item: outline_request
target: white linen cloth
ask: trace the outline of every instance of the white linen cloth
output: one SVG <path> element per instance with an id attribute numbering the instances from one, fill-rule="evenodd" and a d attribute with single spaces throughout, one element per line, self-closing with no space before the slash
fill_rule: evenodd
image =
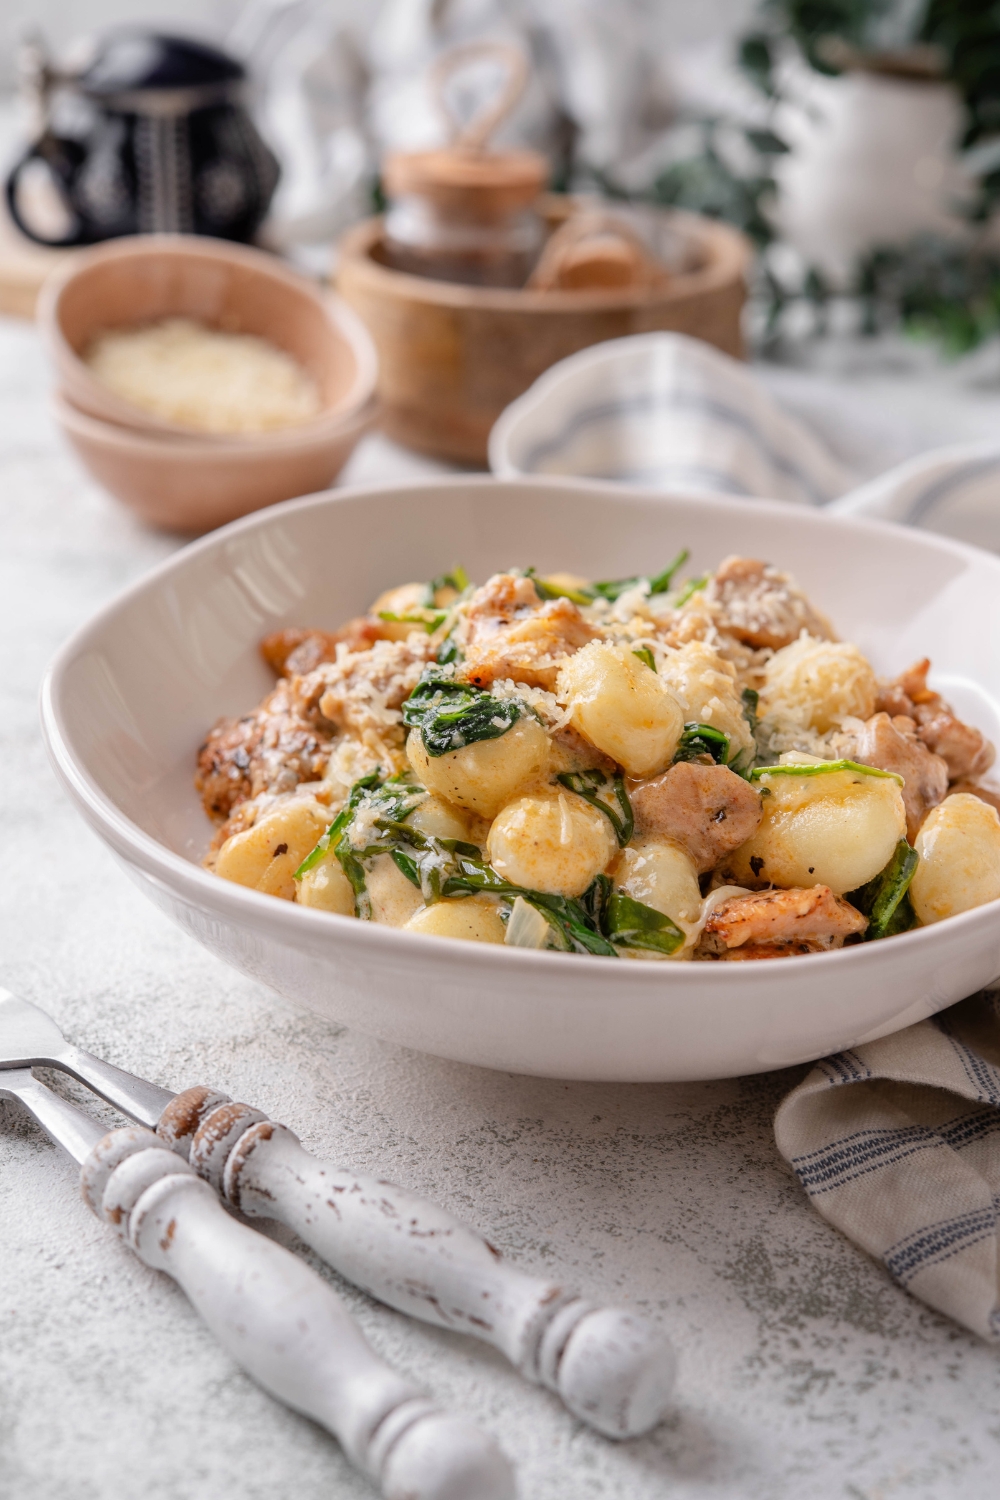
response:
<path id="1" fill-rule="evenodd" d="M 1000 437 L 931 449 L 859 484 L 862 475 L 794 411 L 794 377 L 781 370 L 773 381 L 766 367 L 755 369 L 687 335 L 658 332 L 600 343 L 556 364 L 502 414 L 490 437 L 490 466 L 501 477 L 542 474 L 597 478 L 685 493 L 702 490 L 822 506 L 834 512 L 902 522 L 940 532 L 1000 551 Z M 878 425 L 870 417 L 862 446 L 873 447 Z"/>
<path id="2" fill-rule="evenodd" d="M 823 1060 L 783 1102 L 775 1115 L 776 1142 L 819 1213 L 883 1264 L 900 1286 L 989 1341 L 1000 1342 L 1000 1293 L 997 1250 L 1000 1183 L 1000 993 L 988 990 L 901 1032 Z"/>

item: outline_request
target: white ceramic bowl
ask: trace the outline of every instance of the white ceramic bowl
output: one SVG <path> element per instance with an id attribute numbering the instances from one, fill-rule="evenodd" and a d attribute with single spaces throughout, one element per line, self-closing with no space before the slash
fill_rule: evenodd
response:
<path id="1" fill-rule="evenodd" d="M 296 623 L 332 628 L 393 583 L 432 576 L 460 561 L 475 579 L 515 562 L 610 577 L 654 567 L 687 544 L 694 572 L 711 567 L 728 551 L 765 555 L 795 573 L 814 599 L 885 673 L 902 668 L 926 651 L 935 658 L 936 679 L 966 715 L 992 735 L 1000 735 L 1000 636 L 994 626 L 1000 559 L 933 535 L 776 504 L 671 498 L 576 482 L 499 482 L 479 477 L 323 494 L 253 515 L 187 547 L 108 606 L 64 647 L 46 679 L 42 707 L 45 735 L 57 772 L 78 807 L 144 891 L 193 936 L 236 967 L 322 1015 L 416 1049 L 505 1070 L 579 1079 L 681 1080 L 749 1073 L 807 1060 L 890 1032 L 931 1014 L 1000 975 L 1000 902 L 895 939 L 820 955 L 747 964 L 652 964 L 507 949 L 411 934 L 295 906 L 222 881 L 198 867 L 211 832 L 191 783 L 196 749 L 216 717 L 249 709 L 271 684 L 255 645 L 265 632 Z"/>

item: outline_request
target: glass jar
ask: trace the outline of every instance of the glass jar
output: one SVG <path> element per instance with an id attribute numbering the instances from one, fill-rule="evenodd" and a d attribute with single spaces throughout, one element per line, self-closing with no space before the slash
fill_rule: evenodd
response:
<path id="1" fill-rule="evenodd" d="M 383 164 L 383 185 L 390 204 L 384 220 L 383 259 L 394 269 L 439 280 L 483 286 L 518 288 L 524 285 L 540 253 L 547 231 L 536 206 L 548 175 L 546 159 L 532 151 L 493 152 L 457 147 L 422 153 L 394 153 Z"/>

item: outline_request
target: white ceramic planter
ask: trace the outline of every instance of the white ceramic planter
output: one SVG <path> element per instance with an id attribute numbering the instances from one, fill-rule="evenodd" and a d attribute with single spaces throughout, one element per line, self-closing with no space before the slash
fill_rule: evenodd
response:
<path id="1" fill-rule="evenodd" d="M 964 223 L 955 208 L 969 193 L 969 182 L 955 153 L 964 122 L 959 97 L 950 84 L 908 80 L 867 72 L 850 72 L 832 78 L 802 67 L 793 71 L 786 84 L 788 100 L 781 106 L 775 123 L 792 150 L 775 165 L 779 188 L 778 225 L 781 235 L 836 286 L 846 286 L 859 256 L 876 246 L 901 244 L 918 233 L 961 235 Z"/>

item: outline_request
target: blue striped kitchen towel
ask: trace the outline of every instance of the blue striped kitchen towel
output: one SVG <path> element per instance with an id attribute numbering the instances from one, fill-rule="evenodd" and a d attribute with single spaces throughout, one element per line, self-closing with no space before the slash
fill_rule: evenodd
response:
<path id="1" fill-rule="evenodd" d="M 829 507 L 834 513 L 865 516 L 941 531 L 959 540 L 1000 551 L 1000 443 L 985 441 L 935 448 L 901 464 L 834 501 Z"/>
<path id="2" fill-rule="evenodd" d="M 922 527 L 1000 551 L 1000 439 L 930 448 L 860 483 L 874 469 L 848 467 L 828 444 L 851 419 L 847 406 L 827 418 L 824 437 L 789 402 L 793 390 L 785 379 L 772 392 L 773 372 L 753 368 L 698 340 L 676 333 L 656 332 L 599 343 L 555 364 L 501 414 L 489 438 L 490 467 L 500 477 L 543 475 L 577 476 L 684 493 L 709 492 L 826 507 L 834 513 L 868 516 Z M 866 432 L 854 433 L 854 460 L 872 448 L 871 419 Z"/>
<path id="3" fill-rule="evenodd" d="M 817 1209 L 830 1222 L 881 1263 L 904 1289 L 988 1340 L 1000 1343 L 1000 1286 L 998 1282 L 998 1211 L 1000 1196 L 1000 991 L 986 991 L 906 1030 L 823 1060 L 782 1103 L 775 1118 L 776 1143 Z"/>

